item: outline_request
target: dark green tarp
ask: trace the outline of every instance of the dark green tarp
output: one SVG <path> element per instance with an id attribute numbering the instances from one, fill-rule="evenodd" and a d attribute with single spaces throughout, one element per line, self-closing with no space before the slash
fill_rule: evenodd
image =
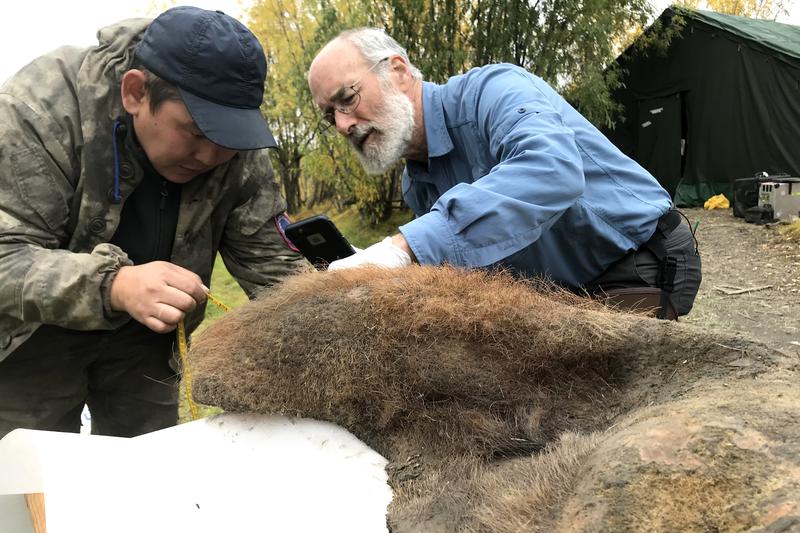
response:
<path id="1" fill-rule="evenodd" d="M 649 170 L 673 196 L 678 206 L 698 206 L 714 194 L 723 193 L 732 201 L 734 180 L 751 176 L 762 171 L 800 176 L 800 27 L 768 21 L 672 7 L 659 17 L 667 25 L 678 15 L 685 24 L 681 36 L 673 40 L 664 56 L 653 52 L 645 56 L 629 49 L 616 60 L 627 72 L 623 77 L 624 87 L 615 93 L 615 99 L 624 106 L 625 121 L 605 133 L 615 144 Z"/>

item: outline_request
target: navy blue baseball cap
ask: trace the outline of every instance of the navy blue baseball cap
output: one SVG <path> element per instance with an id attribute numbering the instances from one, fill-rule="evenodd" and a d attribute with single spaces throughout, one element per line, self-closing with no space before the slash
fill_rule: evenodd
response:
<path id="1" fill-rule="evenodd" d="M 251 31 L 238 21 L 220 11 L 210 11 L 194 7 L 182 6 L 167 10 L 150 23 L 134 53 L 141 64 L 156 75 L 178 87 L 184 103 L 196 124 L 207 138 L 218 145 L 234 150 L 251 150 L 277 146 L 259 109 L 263 99 L 266 71 L 266 61 L 262 47 Z"/>

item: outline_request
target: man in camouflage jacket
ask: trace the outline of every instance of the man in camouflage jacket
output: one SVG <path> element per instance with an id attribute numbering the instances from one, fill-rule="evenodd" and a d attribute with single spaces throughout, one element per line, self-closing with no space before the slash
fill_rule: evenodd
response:
<path id="1" fill-rule="evenodd" d="M 84 401 L 90 406 L 94 433 L 131 436 L 175 424 L 177 416 L 176 378 L 169 366 L 176 324 L 184 318 L 189 332 L 202 321 L 216 251 L 248 295 L 305 266 L 300 256 L 288 246 L 282 231 L 285 206 L 264 147 L 275 146 L 260 112 L 266 65 L 262 49 L 250 31 L 225 14 L 192 8 L 173 8 L 152 21 L 141 19 L 127 20 L 99 31 L 99 45 L 86 49 L 63 47 L 30 63 L 0 89 L 0 436 L 17 427 L 77 432 Z M 167 96 L 154 107 L 156 83 Z"/>

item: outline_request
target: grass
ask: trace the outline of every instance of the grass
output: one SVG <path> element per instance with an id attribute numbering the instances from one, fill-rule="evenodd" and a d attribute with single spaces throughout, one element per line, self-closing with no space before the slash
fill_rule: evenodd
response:
<path id="1" fill-rule="evenodd" d="M 367 223 L 358 214 L 356 208 L 352 207 L 345 211 L 337 214 L 329 214 L 329 216 L 352 245 L 360 248 L 364 248 L 379 241 L 383 238 L 397 233 L 399 226 L 409 221 L 413 218 L 413 214 L 409 211 L 394 211 L 388 220 L 376 226 L 371 226 Z"/>
<path id="2" fill-rule="evenodd" d="M 779 228 L 779 231 L 786 239 L 797 242 L 800 242 L 800 220 L 796 220 L 788 225 L 785 225 Z"/>

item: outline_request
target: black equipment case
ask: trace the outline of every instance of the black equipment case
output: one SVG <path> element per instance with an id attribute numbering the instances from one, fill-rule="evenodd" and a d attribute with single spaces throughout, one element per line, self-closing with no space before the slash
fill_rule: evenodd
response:
<path id="1" fill-rule="evenodd" d="M 735 179 L 734 186 L 733 213 L 735 217 L 745 218 L 747 210 L 758 205 L 759 194 L 761 183 L 771 181 L 781 181 L 791 176 L 783 173 L 770 175 L 766 172 L 758 172 L 754 176 L 745 178 Z"/>

